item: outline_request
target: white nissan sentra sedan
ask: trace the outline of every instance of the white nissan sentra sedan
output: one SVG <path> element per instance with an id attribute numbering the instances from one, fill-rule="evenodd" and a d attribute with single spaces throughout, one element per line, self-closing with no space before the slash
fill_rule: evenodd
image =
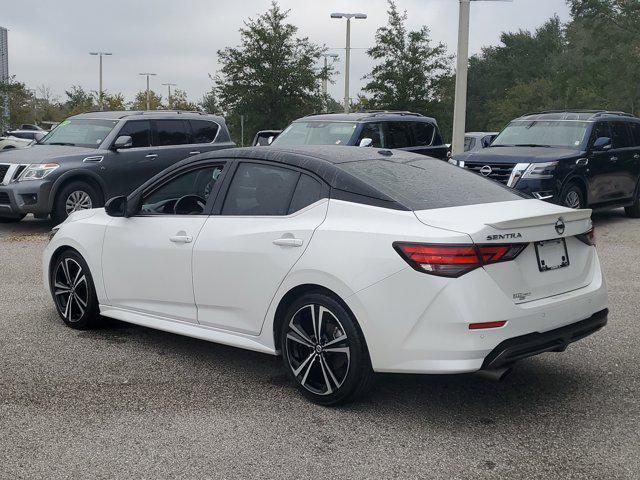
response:
<path id="1" fill-rule="evenodd" d="M 324 146 L 293 149 L 265 148 L 233 149 L 203 154 L 173 166 L 147 182 L 128 197 L 112 198 L 104 208 L 76 212 L 54 231 L 44 254 L 44 277 L 60 316 L 72 328 L 89 328 L 103 316 L 174 333 L 281 356 L 289 376 L 305 396 L 319 404 L 332 405 L 350 400 L 365 390 L 374 372 L 447 373 L 482 372 L 499 377 L 520 359 L 546 352 L 559 352 L 607 323 L 607 294 L 594 242 L 590 210 L 574 210 L 521 196 L 518 192 L 442 161 L 401 151 Z"/>

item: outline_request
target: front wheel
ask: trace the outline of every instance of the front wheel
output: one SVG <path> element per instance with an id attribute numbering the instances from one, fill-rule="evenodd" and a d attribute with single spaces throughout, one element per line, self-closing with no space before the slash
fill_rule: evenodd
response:
<path id="1" fill-rule="evenodd" d="M 72 213 L 80 210 L 84 210 L 94 208 L 101 206 L 101 195 L 93 186 L 83 181 L 75 181 L 63 187 L 56 197 L 52 214 L 52 219 L 56 224 L 61 223 Z"/>
<path id="2" fill-rule="evenodd" d="M 92 277 L 88 267 L 81 255 L 72 250 L 67 250 L 56 259 L 51 268 L 50 279 L 51 293 L 58 313 L 67 326 L 76 329 L 86 329 L 95 325 L 99 319 L 99 311 L 98 302 Z"/>
<path id="3" fill-rule="evenodd" d="M 586 207 L 586 201 L 582 189 L 578 185 L 574 184 L 569 184 L 564 187 L 562 191 L 560 200 L 562 205 L 570 208 L 577 209 L 581 209 Z"/>
<path id="4" fill-rule="evenodd" d="M 282 330 L 280 342 L 285 369 L 301 393 L 307 398 L 316 403 L 327 406 L 337 405 L 351 401 L 366 391 L 372 379 L 373 373 L 363 336 L 351 314 L 336 300 L 322 292 L 306 294 L 296 301 L 288 310 Z"/>

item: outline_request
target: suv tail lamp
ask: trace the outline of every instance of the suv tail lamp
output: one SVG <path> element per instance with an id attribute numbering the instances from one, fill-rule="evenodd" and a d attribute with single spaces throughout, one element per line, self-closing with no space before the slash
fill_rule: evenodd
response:
<path id="1" fill-rule="evenodd" d="M 403 259 L 414 269 L 421 272 L 439 276 L 456 278 L 484 265 L 513 260 L 526 248 L 527 244 L 468 245 L 427 244 L 415 243 L 395 242 L 393 246 Z"/>
<path id="2" fill-rule="evenodd" d="M 590 230 L 582 234 L 576 235 L 576 238 L 585 244 L 589 246 L 595 246 L 596 244 L 595 234 L 595 230 L 593 226 Z"/>

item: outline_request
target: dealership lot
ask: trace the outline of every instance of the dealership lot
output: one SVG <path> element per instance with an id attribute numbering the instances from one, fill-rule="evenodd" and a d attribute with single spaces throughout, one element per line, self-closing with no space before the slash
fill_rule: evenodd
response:
<path id="1" fill-rule="evenodd" d="M 621 209 L 594 215 L 598 245 L 610 292 L 610 325 L 604 330 L 572 346 L 563 354 L 548 354 L 522 362 L 501 385 L 473 376 L 380 376 L 369 398 L 343 409 L 326 409 L 304 401 L 286 379 L 277 358 L 111 321 L 101 330 L 80 332 L 66 328 L 56 314 L 48 293 L 41 288 L 40 258 L 50 224 L 32 219 L 13 225 L 0 225 L 0 270 L 3 283 L 0 302 L 0 477 L 101 478 L 302 478 L 342 476 L 346 478 L 542 478 L 561 475 L 565 478 L 637 478 L 640 468 L 638 455 L 640 412 L 640 349 L 638 313 L 640 306 L 640 220 L 627 219 Z"/>

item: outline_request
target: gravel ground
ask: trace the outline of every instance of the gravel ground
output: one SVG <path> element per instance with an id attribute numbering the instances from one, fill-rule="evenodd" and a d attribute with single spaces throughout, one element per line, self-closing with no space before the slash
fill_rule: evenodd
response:
<path id="1" fill-rule="evenodd" d="M 370 398 L 345 408 L 327 409 L 308 403 L 289 385 L 277 358 L 111 321 L 101 330 L 80 332 L 66 328 L 57 316 L 49 296 L 41 286 L 40 258 L 49 224 L 29 219 L 16 225 L 0 226 L 0 478 L 133 478 L 140 479 L 185 478 L 245 479 L 254 478 L 496 478 L 640 478 L 640 340 L 640 220 L 627 219 L 621 209 L 596 215 L 598 246 L 610 290 L 610 323 L 603 331 L 573 345 L 563 354 L 546 354 L 520 363 L 504 382 L 496 383 L 473 376 L 380 375 Z"/>

